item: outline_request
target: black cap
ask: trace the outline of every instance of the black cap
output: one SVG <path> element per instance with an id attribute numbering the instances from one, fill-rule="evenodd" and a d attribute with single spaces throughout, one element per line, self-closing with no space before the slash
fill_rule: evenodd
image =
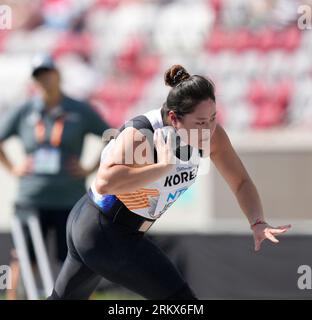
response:
<path id="1" fill-rule="evenodd" d="M 32 76 L 35 78 L 39 71 L 44 70 L 55 70 L 57 69 L 53 59 L 50 55 L 44 54 L 40 54 L 35 56 L 32 62 Z"/>

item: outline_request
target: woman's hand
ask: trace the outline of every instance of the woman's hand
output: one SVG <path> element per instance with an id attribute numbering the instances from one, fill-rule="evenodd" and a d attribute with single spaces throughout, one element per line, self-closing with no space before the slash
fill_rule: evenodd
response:
<path id="1" fill-rule="evenodd" d="M 261 243 L 266 239 L 268 239 L 274 243 L 278 243 L 280 241 L 275 237 L 282 234 L 286 232 L 290 229 L 291 225 L 280 226 L 278 227 L 273 227 L 264 222 L 262 223 L 258 223 L 251 227 L 253 231 L 254 240 L 255 244 L 255 251 L 259 251 L 261 246 Z"/>
<path id="2" fill-rule="evenodd" d="M 157 155 L 158 163 L 162 164 L 167 167 L 170 168 L 175 164 L 175 159 L 173 153 L 173 143 L 174 135 L 173 131 L 169 130 L 168 129 L 167 136 L 166 142 L 161 131 L 161 129 L 156 129 L 154 133 L 154 143 L 157 151 Z"/>

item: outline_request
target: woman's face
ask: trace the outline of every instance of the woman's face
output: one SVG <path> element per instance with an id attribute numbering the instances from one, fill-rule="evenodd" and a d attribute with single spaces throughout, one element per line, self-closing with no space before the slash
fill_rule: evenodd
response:
<path id="1" fill-rule="evenodd" d="M 210 145 L 210 138 L 214 132 L 216 127 L 216 104 L 212 99 L 208 99 L 203 101 L 197 105 L 194 112 L 186 115 L 181 118 L 174 118 L 177 120 L 173 121 L 174 116 L 174 112 L 170 111 L 168 116 L 171 118 L 173 126 L 177 129 L 182 141 L 187 144 L 199 149 L 203 149 Z"/>

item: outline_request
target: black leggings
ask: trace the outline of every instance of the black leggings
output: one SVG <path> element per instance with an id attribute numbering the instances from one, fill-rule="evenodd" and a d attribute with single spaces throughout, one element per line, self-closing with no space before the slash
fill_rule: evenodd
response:
<path id="1" fill-rule="evenodd" d="M 135 232 L 124 226 L 113 223 L 104 216 L 105 214 L 98 209 L 86 194 L 77 203 L 72 210 L 67 223 L 67 236 L 68 254 L 58 277 L 52 295 L 47 299 L 88 299 L 97 286 L 102 276 L 108 280 L 121 285 L 146 298 L 155 300 L 172 299 L 196 300 L 197 299 L 192 291 L 179 272 L 163 252 L 141 232 Z"/>

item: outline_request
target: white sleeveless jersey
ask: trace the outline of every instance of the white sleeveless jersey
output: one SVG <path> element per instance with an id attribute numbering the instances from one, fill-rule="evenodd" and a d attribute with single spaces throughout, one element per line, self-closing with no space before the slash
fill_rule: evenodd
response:
<path id="1" fill-rule="evenodd" d="M 161 178 L 133 192 L 129 193 L 117 194 L 115 195 L 119 200 L 123 202 L 126 207 L 133 212 L 148 219 L 157 219 L 193 184 L 197 175 L 200 159 L 199 150 L 193 147 L 189 161 L 186 161 L 176 158 L 176 163 L 171 170 L 171 171 Z M 164 127 L 161 114 L 161 108 L 157 109 L 154 109 L 144 114 L 150 122 L 154 130 Z M 115 139 L 112 139 L 105 147 L 102 152 L 101 158 L 102 162 L 114 146 Z M 104 195 L 99 195 L 92 184 L 91 189 L 98 203 L 106 196 Z"/>

